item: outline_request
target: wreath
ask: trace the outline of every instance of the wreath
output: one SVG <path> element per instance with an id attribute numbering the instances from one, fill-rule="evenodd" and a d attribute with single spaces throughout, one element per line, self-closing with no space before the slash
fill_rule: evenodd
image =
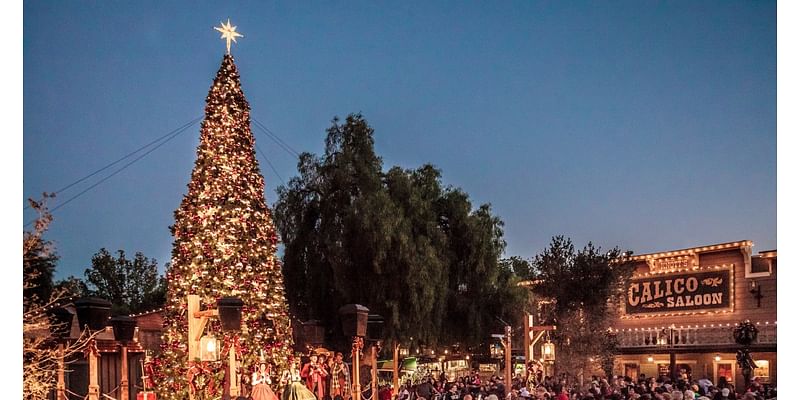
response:
<path id="1" fill-rule="evenodd" d="M 733 336 L 736 342 L 740 345 L 744 346 L 748 346 L 757 339 L 758 331 L 757 327 L 749 320 L 744 320 L 743 322 L 737 323 L 733 331 Z"/>

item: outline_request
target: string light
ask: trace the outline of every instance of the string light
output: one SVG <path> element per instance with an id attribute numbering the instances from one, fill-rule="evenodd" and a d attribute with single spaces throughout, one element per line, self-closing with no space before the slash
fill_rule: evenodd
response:
<path id="1" fill-rule="evenodd" d="M 234 348 L 243 370 L 250 370 L 258 361 L 260 350 L 276 374 L 288 370 L 288 361 L 292 353 L 292 331 L 280 264 L 276 257 L 278 237 L 264 195 L 264 179 L 260 172 L 254 149 L 254 140 L 250 127 L 249 105 L 241 89 L 239 75 L 232 57 L 226 54 L 207 97 L 197 155 L 188 190 L 175 214 L 175 223 L 172 228 L 174 238 L 171 265 L 167 273 L 167 303 L 163 310 L 165 328 L 162 338 L 162 354 L 154 359 L 154 375 L 159 399 L 176 400 L 189 397 L 187 391 L 216 391 L 201 397 L 219 397 L 225 368 L 224 361 L 196 364 L 187 359 L 188 325 L 185 300 L 187 294 L 198 294 L 201 299 L 201 309 L 214 308 L 217 298 L 236 295 L 246 303 L 242 313 L 242 330 L 235 335 L 219 331 L 219 321 L 209 321 L 209 331 L 215 331 L 221 340 L 218 350 L 224 354 Z"/>

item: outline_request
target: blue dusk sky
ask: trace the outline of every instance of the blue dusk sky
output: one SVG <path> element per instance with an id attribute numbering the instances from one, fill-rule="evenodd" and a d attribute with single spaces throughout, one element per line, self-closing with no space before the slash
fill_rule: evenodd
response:
<path id="1" fill-rule="evenodd" d="M 26 1 L 23 5 L 23 224 L 35 219 L 25 200 L 66 186 L 202 115 L 205 98 L 226 48 L 213 27 L 228 18 L 244 36 L 232 49 L 254 117 L 295 150 L 322 153 L 326 128 L 333 117 L 360 111 L 375 130 L 375 146 L 387 169 L 395 164 L 410 169 L 429 162 L 442 170 L 443 183 L 465 189 L 476 207 L 485 202 L 505 221 L 506 256 L 531 257 L 545 249 L 553 235 L 566 235 L 580 248 L 589 241 L 606 248 L 618 246 L 638 254 L 747 239 L 760 251 L 776 248 L 776 4 L 768 1 L 682 1 L 326 2 Z M 196 124 L 127 168 L 54 211 L 54 220 L 46 237 L 55 243 L 60 259 L 55 277 L 81 276 L 99 248 L 141 253 L 167 263 L 173 242 L 168 228 L 187 188 L 200 135 Z M 276 202 L 276 187 L 296 175 L 296 157 L 253 126 L 268 204 Z M 130 158 L 58 194 L 51 207 L 57 207 L 134 159 Z"/>

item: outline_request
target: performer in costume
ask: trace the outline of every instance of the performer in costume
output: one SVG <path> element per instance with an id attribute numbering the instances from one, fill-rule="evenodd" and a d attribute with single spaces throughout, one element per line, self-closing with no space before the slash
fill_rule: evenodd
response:
<path id="1" fill-rule="evenodd" d="M 316 395 L 318 400 L 323 400 L 325 393 L 325 377 L 327 376 L 327 372 L 318 364 L 318 358 L 316 354 L 312 354 L 309 358 L 309 362 L 303 366 L 300 374 L 306 381 L 307 388 L 315 395 Z"/>
<path id="2" fill-rule="evenodd" d="M 342 397 L 345 400 L 349 399 L 351 396 L 350 381 L 350 376 L 348 366 L 343 361 L 343 356 L 341 352 L 336 352 L 334 362 L 331 371 L 331 395 L 334 399 L 337 395 Z"/>
<path id="3" fill-rule="evenodd" d="M 285 371 L 281 380 L 283 382 L 287 382 L 282 393 L 281 400 L 316 400 L 315 396 L 302 382 L 302 378 L 298 369 L 298 363 L 296 360 L 290 359 L 290 371 Z"/>
<path id="4" fill-rule="evenodd" d="M 267 364 L 262 358 L 259 364 L 257 371 L 252 374 L 252 391 L 250 396 L 252 400 L 278 400 L 278 397 L 274 393 L 269 386 L 272 383 L 269 375 L 270 373 Z"/>
<path id="5" fill-rule="evenodd" d="M 330 396 L 331 394 L 330 386 L 331 374 L 332 358 L 329 357 L 329 353 L 323 353 L 318 355 L 318 362 L 317 364 L 324 372 L 322 381 L 323 383 L 324 394 Z"/>

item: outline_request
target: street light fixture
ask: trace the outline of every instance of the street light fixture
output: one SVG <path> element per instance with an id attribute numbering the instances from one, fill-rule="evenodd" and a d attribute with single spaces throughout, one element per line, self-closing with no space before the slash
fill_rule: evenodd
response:
<path id="1" fill-rule="evenodd" d="M 676 363 L 675 340 L 675 329 L 674 324 L 668 327 L 663 329 L 657 339 L 657 344 L 662 347 L 666 347 L 668 349 L 670 360 L 669 372 L 671 381 L 674 383 L 676 380 L 677 375 L 676 370 Z"/>
<path id="2" fill-rule="evenodd" d="M 241 310 L 244 304 L 241 299 L 232 297 L 225 297 L 217 300 L 217 309 L 200 310 L 200 295 L 187 294 L 188 328 L 189 343 L 188 350 L 188 362 L 194 362 L 197 358 L 201 361 L 217 361 L 219 357 L 219 342 L 211 335 L 202 336 L 209 318 L 216 317 L 220 319 L 222 332 L 235 332 L 241 329 Z M 240 395 L 239 383 L 236 379 L 236 369 L 235 346 L 230 346 L 228 375 L 230 383 L 229 388 L 229 394 L 232 398 Z M 190 399 L 194 398 L 194 394 L 190 392 Z"/>
<path id="3" fill-rule="evenodd" d="M 111 302 L 106 300 L 94 297 L 77 299 L 74 303 L 81 331 L 87 328 L 90 332 L 104 330 L 110 316 Z M 99 400 L 100 396 L 100 388 L 98 380 L 98 372 L 99 356 L 94 338 L 91 338 L 87 344 L 87 355 L 89 367 L 89 381 L 87 397 L 88 400 Z"/>
<path id="4" fill-rule="evenodd" d="M 544 363 L 544 374 L 548 376 L 548 370 L 547 366 L 553 364 L 555 360 L 555 345 L 551 341 L 549 335 L 549 331 L 546 331 L 546 341 L 542 344 L 541 349 L 542 359 Z"/>
<path id="5" fill-rule="evenodd" d="M 553 343 L 549 340 L 547 340 L 542 346 L 542 352 L 544 360 L 549 362 L 553 362 L 555 359 L 555 347 Z"/>
<path id="6" fill-rule="evenodd" d="M 367 329 L 369 309 L 362 305 L 358 304 L 348 304 L 343 306 L 338 310 L 342 325 L 344 336 L 353 336 L 352 353 L 353 372 L 351 375 L 352 381 L 352 399 L 360 399 L 361 395 L 360 376 L 360 368 L 359 364 L 361 351 L 364 344 L 364 337 L 367 333 Z"/>
<path id="7" fill-rule="evenodd" d="M 219 360 L 219 347 L 217 338 L 211 334 L 206 334 L 200 338 L 200 360 L 207 362 L 214 362 Z"/>
<path id="8" fill-rule="evenodd" d="M 120 342 L 121 350 L 120 399 L 127 399 L 129 396 L 128 368 L 127 347 L 128 343 L 133 340 L 137 323 L 135 319 L 128 316 L 116 316 L 110 320 L 114 333 L 115 339 Z"/>

